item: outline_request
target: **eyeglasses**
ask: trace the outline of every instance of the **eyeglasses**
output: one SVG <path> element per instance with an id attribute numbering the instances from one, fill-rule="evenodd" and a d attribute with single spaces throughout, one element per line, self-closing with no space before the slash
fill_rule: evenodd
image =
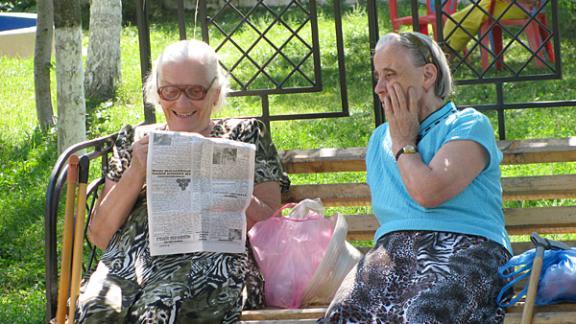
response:
<path id="1" fill-rule="evenodd" d="M 216 79 L 215 76 L 207 87 L 200 85 L 169 85 L 163 86 L 158 88 L 158 94 L 161 99 L 168 101 L 174 101 L 178 99 L 182 93 L 190 100 L 203 100 L 206 96 L 209 90 L 212 86 Z"/>
<path id="2" fill-rule="evenodd" d="M 407 40 L 417 48 L 419 53 L 421 54 L 424 60 L 425 64 L 435 64 L 434 62 L 432 53 L 430 48 L 424 42 L 424 41 L 414 34 L 410 33 L 401 33 L 400 36 L 405 38 Z"/>

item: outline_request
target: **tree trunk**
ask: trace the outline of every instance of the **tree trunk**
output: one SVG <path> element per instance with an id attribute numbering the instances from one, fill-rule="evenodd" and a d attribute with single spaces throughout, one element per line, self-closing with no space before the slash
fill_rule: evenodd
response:
<path id="1" fill-rule="evenodd" d="M 122 4 L 121 0 L 91 0 L 90 9 L 90 36 L 85 77 L 85 88 L 87 97 L 102 100 L 112 98 L 119 83 L 121 78 L 120 57 L 120 42 L 122 18 Z"/>
<path id="2" fill-rule="evenodd" d="M 34 67 L 35 93 L 36 108 L 38 121 L 40 128 L 44 131 L 53 126 L 54 126 L 54 119 L 50 88 L 51 53 L 53 40 L 54 10 L 52 0 L 37 0 L 37 20 L 35 42 Z"/>
<path id="3" fill-rule="evenodd" d="M 58 148 L 60 153 L 73 144 L 86 140 L 86 112 L 83 81 L 82 54 L 82 37 L 80 7 L 80 2 L 73 0 L 54 0 L 54 9 L 56 65 L 58 113 Z"/>

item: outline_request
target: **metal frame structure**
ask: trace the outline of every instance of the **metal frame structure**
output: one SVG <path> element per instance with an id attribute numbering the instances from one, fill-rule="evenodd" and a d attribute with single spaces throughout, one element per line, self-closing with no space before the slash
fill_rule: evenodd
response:
<path id="1" fill-rule="evenodd" d="M 83 237 L 85 238 L 92 210 L 98 198 L 98 188 L 105 183 L 105 173 L 107 169 L 109 155 L 111 154 L 113 144 L 117 134 L 113 134 L 77 144 L 69 148 L 61 154 L 54 167 L 50 177 L 47 189 L 45 212 L 45 236 L 46 288 L 46 322 L 48 323 L 56 315 L 56 304 L 58 293 L 58 279 L 57 228 L 58 208 L 62 190 L 66 181 L 68 170 L 68 158 L 73 154 L 81 154 L 87 150 L 90 151 L 81 156 L 86 156 L 92 161 L 101 157 L 101 168 L 102 172 L 100 176 L 92 181 L 88 186 L 86 196 L 86 200 L 88 219 L 84 230 Z M 90 257 L 83 264 L 83 272 L 89 271 L 96 265 L 97 255 L 96 247 L 91 244 L 86 238 L 85 243 L 90 251 Z"/>
<path id="2" fill-rule="evenodd" d="M 199 0 L 198 7 L 198 15 L 202 30 L 202 37 L 205 42 L 210 42 L 210 28 L 224 36 L 224 40 L 218 44 L 212 44 L 217 52 L 225 46 L 230 44 L 242 54 L 238 61 L 228 66 L 221 63 L 222 67 L 228 72 L 230 79 L 240 85 L 240 89 L 229 93 L 229 97 L 248 96 L 255 96 L 260 98 L 262 110 L 261 116 L 253 116 L 263 121 L 269 128 L 271 121 L 303 119 L 345 117 L 349 116 L 349 107 L 346 83 L 346 73 L 342 24 L 341 6 L 340 1 L 334 1 L 336 46 L 338 63 L 341 107 L 340 111 L 281 115 L 271 113 L 269 95 L 321 92 L 324 86 L 322 81 L 320 55 L 320 48 L 317 21 L 317 4 L 315 0 L 309 0 L 306 5 L 300 0 L 289 0 L 279 15 L 261 0 L 257 0 L 257 4 L 246 13 L 242 11 L 230 0 L 224 0 L 225 4 L 211 16 L 208 15 L 207 0 Z M 150 56 L 150 46 L 147 0 L 137 0 L 139 38 L 140 44 L 142 82 L 151 69 Z M 293 68 L 281 81 L 277 81 L 267 72 L 267 68 L 275 58 L 281 58 L 289 63 Z M 248 26 L 253 31 L 259 35 L 256 41 L 246 48 L 236 42 L 233 37 L 234 32 L 244 26 Z M 309 52 L 298 62 L 293 62 L 291 58 L 281 50 L 291 41 L 298 42 Z M 261 42 L 274 49 L 274 54 L 263 64 L 250 57 L 250 52 Z M 219 18 L 224 10 L 231 10 L 241 19 L 230 33 L 219 25 Z M 291 36 L 278 47 L 266 34 L 275 24 L 283 26 Z M 274 21 L 267 26 L 264 30 L 260 30 L 251 20 L 251 16 L 257 9 L 263 10 L 274 17 Z M 298 28 L 294 29 L 282 19 L 282 15 L 291 8 L 303 12 L 304 22 Z M 257 69 L 257 73 L 252 76 L 247 80 L 243 80 L 235 74 L 235 70 L 244 59 L 248 61 Z M 177 0 L 179 33 L 180 39 L 186 39 L 184 7 L 183 0 Z M 296 74 L 302 76 L 309 84 L 305 86 L 294 87 L 286 86 L 287 81 Z M 273 83 L 274 87 L 264 88 L 253 87 L 255 79 L 262 76 Z M 313 62 L 313 78 L 308 77 L 307 71 L 303 71 L 301 67 L 310 58 Z M 146 105 L 145 112 L 146 123 L 154 122 L 153 109 Z M 312 40 L 311 45 L 299 36 L 299 32 L 304 31 L 307 27 Z"/>
<path id="3" fill-rule="evenodd" d="M 474 107 L 481 111 L 496 111 L 498 119 L 498 131 L 500 139 L 506 139 L 506 125 L 504 115 L 504 110 L 534 108 L 550 108 L 576 106 L 576 100 L 543 101 L 539 102 L 507 103 L 504 91 L 504 84 L 511 82 L 534 81 L 542 81 L 562 78 L 562 67 L 560 49 L 560 40 L 558 24 L 558 5 L 557 0 L 543 0 L 533 13 L 526 12 L 528 16 L 528 22 L 534 21 L 538 13 L 546 11 L 546 6 L 550 5 L 551 22 L 552 26 L 544 26 L 538 21 L 541 26 L 547 30 L 549 34 L 537 50 L 530 49 L 519 37 L 520 33 L 524 31 L 527 25 L 522 26 L 519 30 L 513 32 L 509 30 L 499 22 L 503 15 L 492 18 L 491 14 L 478 7 L 477 8 L 493 19 L 491 27 L 498 26 L 507 34 L 510 39 L 500 54 L 494 53 L 490 48 L 486 48 L 481 42 L 489 34 L 469 35 L 473 41 L 472 49 L 479 46 L 488 51 L 493 58 L 489 68 L 494 66 L 495 62 L 502 57 L 513 42 L 519 43 L 530 53 L 530 57 L 517 71 L 504 63 L 504 67 L 512 75 L 497 77 L 487 77 L 487 70 L 480 72 L 476 71 L 466 60 L 470 53 L 458 56 L 459 62 L 453 68 L 457 70 L 463 66 L 474 71 L 476 79 L 455 80 L 456 84 L 465 85 L 484 84 L 489 83 L 495 85 L 496 103 L 491 104 L 475 105 Z M 546 69 L 544 73 L 521 75 L 531 61 L 537 59 L 536 54 L 542 49 L 546 41 L 552 41 L 556 60 L 552 66 L 549 62 L 543 62 Z M 444 19 L 452 19 L 449 15 L 441 10 L 441 1 L 436 1 L 436 11 L 442 14 L 437 16 L 438 24 Z M 439 33 L 439 41 L 443 42 L 445 38 L 452 36 Z M 516 0 L 508 4 L 507 10 L 515 4 Z M 416 0 L 412 0 L 413 7 Z M 457 26 L 460 24 L 455 22 Z"/>
<path id="4" fill-rule="evenodd" d="M 220 33 L 225 39 L 219 44 L 213 44 L 217 51 L 230 44 L 241 53 L 241 57 L 234 63 L 224 67 L 230 74 L 231 79 L 240 85 L 240 89 L 230 93 L 230 97 L 247 96 L 255 96 L 260 98 L 262 113 L 257 117 L 270 126 L 270 121 L 320 118 L 349 117 L 348 97 L 346 83 L 346 67 L 342 28 L 341 1 L 333 1 L 333 6 L 335 21 L 336 45 L 338 58 L 341 110 L 334 112 L 322 112 L 303 114 L 274 114 L 270 106 L 269 95 L 314 92 L 321 92 L 324 86 L 322 80 L 316 11 L 317 5 L 316 0 L 287 0 L 287 4 L 279 15 L 261 0 L 257 0 L 256 5 L 245 13 L 236 6 L 232 0 L 223 0 L 224 5 L 209 17 L 206 0 L 198 0 L 198 13 L 203 39 L 209 43 L 211 32 Z M 543 26 L 548 32 L 548 37 L 544 40 L 553 42 L 555 57 L 554 63 L 542 62 L 547 70 L 537 74 L 526 74 L 526 68 L 530 62 L 537 59 L 536 54 L 541 48 L 533 52 L 520 37 L 526 25 L 513 33 L 499 23 L 500 17 L 491 17 L 494 26 L 499 26 L 510 40 L 498 55 L 481 42 L 490 35 L 468 35 L 471 39 L 470 51 L 462 55 L 455 53 L 458 61 L 452 68 L 455 73 L 466 70 L 473 74 L 472 78 L 455 80 L 456 85 L 494 84 L 497 102 L 490 104 L 478 105 L 474 107 L 482 111 L 496 111 L 498 118 L 498 130 L 500 139 L 505 139 L 506 135 L 505 110 L 511 109 L 567 107 L 576 105 L 576 100 L 515 103 L 507 103 L 503 84 L 513 82 L 562 79 L 562 66 L 560 52 L 560 39 L 558 31 L 558 7 L 557 0 L 543 0 L 536 12 L 541 12 L 549 8 L 551 26 Z M 479 71 L 467 61 L 475 48 L 482 48 L 490 53 L 493 60 L 489 68 L 493 67 L 496 60 L 500 59 L 513 42 L 518 42 L 523 48 L 531 53 L 529 59 L 517 70 L 504 63 L 503 65 L 508 75 L 492 77 L 488 73 L 488 69 Z M 141 68 L 143 79 L 150 72 L 150 45 L 147 6 L 147 0 L 136 0 L 140 46 Z M 313 60 L 314 78 L 306 78 L 306 72 L 301 69 L 303 62 L 294 63 L 281 51 L 290 41 L 301 42 L 310 51 L 307 57 Z M 384 5 L 376 0 L 366 0 L 370 48 L 374 49 L 379 36 L 378 19 L 378 5 Z M 282 82 L 275 81 L 266 70 L 271 61 L 276 58 L 287 59 L 293 67 Z M 246 26 L 259 34 L 258 39 L 246 50 L 233 39 L 234 31 Z M 275 53 L 268 61 L 261 64 L 250 57 L 250 52 L 260 41 L 274 48 Z M 296 31 L 282 20 L 282 14 L 291 8 L 302 11 L 306 17 L 305 23 Z M 291 36 L 280 46 L 276 46 L 265 34 L 275 24 L 283 25 Z M 275 17 L 273 23 L 261 32 L 251 21 L 251 16 L 257 8 Z M 219 25 L 219 18 L 224 10 L 234 11 L 241 18 L 232 31 L 228 32 Z M 242 60 L 249 61 L 258 70 L 249 80 L 242 80 L 233 73 Z M 177 0 L 180 39 L 186 39 L 186 21 L 183 0 Z M 309 86 L 291 87 L 285 86 L 286 80 L 296 74 L 304 75 L 309 83 Z M 384 118 L 378 97 L 374 94 L 373 98 L 375 122 L 376 126 L 384 122 Z M 452 19 L 449 14 L 443 11 L 441 0 L 435 2 L 437 25 L 441 26 L 444 19 Z M 418 20 L 419 0 L 410 0 L 413 23 L 413 30 L 419 30 Z M 253 87 L 255 79 L 263 76 L 272 81 L 275 86 L 264 89 Z M 154 108 L 146 104 L 144 109 L 146 123 L 155 122 Z M 309 25 L 312 44 L 307 43 L 296 33 Z M 444 35 L 440 27 L 438 41 L 443 42 L 452 35 Z M 529 21 L 536 19 L 534 14 Z M 513 6 L 514 0 L 508 6 Z"/>
<path id="5" fill-rule="evenodd" d="M 244 96 L 255 96 L 260 98 L 262 113 L 257 117 L 270 126 L 270 121 L 319 118 L 347 117 L 349 114 L 343 39 L 341 1 L 333 1 L 338 59 L 340 93 L 342 106 L 340 111 L 303 114 L 292 114 L 276 115 L 271 112 L 269 96 L 281 94 L 319 92 L 323 89 L 316 13 L 317 1 L 290 0 L 279 15 L 261 0 L 257 0 L 255 6 L 246 12 L 241 10 L 230 0 L 223 0 L 224 5 L 211 16 L 208 13 L 207 0 L 199 0 L 198 13 L 203 39 L 209 43 L 211 32 L 219 33 L 225 37 L 221 44 L 213 44 L 217 51 L 230 44 L 242 54 L 238 61 L 223 67 L 229 72 L 231 79 L 240 85 L 240 89 L 229 94 L 233 97 Z M 558 31 L 558 0 L 543 0 L 537 12 L 546 10 L 549 5 L 551 27 L 545 26 L 549 32 L 548 40 L 552 41 L 556 58 L 553 64 L 544 61 L 546 72 L 535 74 L 526 74 L 526 68 L 531 61 L 538 59 L 534 53 L 519 36 L 526 26 L 514 32 L 510 32 L 505 26 L 500 26 L 510 40 L 499 55 L 481 43 L 482 39 L 490 35 L 470 35 L 471 41 L 470 51 L 480 47 L 490 52 L 493 59 L 490 68 L 503 55 L 513 42 L 517 42 L 532 54 L 526 63 L 516 70 L 504 63 L 504 68 L 510 75 L 491 77 L 487 70 L 478 70 L 467 61 L 471 53 L 456 56 L 459 60 L 453 68 L 454 72 L 465 70 L 472 72 L 473 78 L 454 80 L 459 85 L 493 84 L 496 92 L 496 103 L 475 106 L 479 111 L 497 111 L 499 138 L 506 139 L 506 128 L 504 111 L 510 109 L 567 107 L 576 105 L 576 100 L 515 103 L 507 103 L 504 92 L 504 84 L 510 82 L 562 79 L 562 65 L 560 53 L 560 39 Z M 140 47 L 141 68 L 143 80 L 150 70 L 150 41 L 146 0 L 137 0 L 137 12 Z M 294 63 L 281 51 L 290 41 L 301 42 L 310 51 L 305 59 L 312 57 L 314 66 L 314 77 L 309 79 L 301 68 L 303 61 Z M 379 34 L 377 0 L 366 0 L 370 46 L 374 50 Z M 293 67 L 282 82 L 275 81 L 266 70 L 271 61 L 277 58 L 287 59 Z M 258 39 L 246 50 L 234 40 L 233 34 L 238 29 L 246 26 L 259 34 Z M 282 20 L 282 14 L 291 8 L 301 10 L 306 17 L 305 23 L 295 30 Z M 274 48 L 275 52 L 269 60 L 261 64 L 250 57 L 250 51 L 261 42 Z M 277 46 L 265 35 L 274 24 L 283 25 L 291 35 L 281 46 Z M 256 8 L 274 16 L 274 20 L 263 32 L 250 21 Z M 219 25 L 219 18 L 224 10 L 234 11 L 240 19 L 232 31 L 228 32 Z M 249 80 L 240 80 L 234 73 L 242 60 L 251 62 L 258 70 Z M 180 39 L 186 39 L 186 21 L 183 0 L 177 0 L 178 10 L 178 22 Z M 285 87 L 286 80 L 296 74 L 303 75 L 309 81 L 309 86 L 293 87 Z M 385 121 L 378 97 L 373 95 L 375 122 L 377 126 Z M 442 11 L 442 1 L 435 1 L 437 25 L 442 27 L 444 19 L 451 19 L 448 13 Z M 418 20 L 419 0 L 410 0 L 413 23 L 413 30 L 419 30 Z M 253 87 L 255 79 L 263 76 L 272 81 L 275 85 L 266 89 Z M 309 25 L 312 40 L 311 44 L 306 43 L 297 33 Z M 155 122 L 154 109 L 146 105 L 144 109 L 146 122 Z M 437 36 L 439 42 L 443 42 L 446 35 L 440 32 Z M 492 17 L 494 25 L 499 25 L 499 17 Z M 535 20 L 533 15 L 530 21 Z"/>

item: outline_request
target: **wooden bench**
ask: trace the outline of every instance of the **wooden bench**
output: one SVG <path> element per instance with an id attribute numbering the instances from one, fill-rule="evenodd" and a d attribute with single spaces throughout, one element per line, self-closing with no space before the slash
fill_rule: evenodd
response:
<path id="1" fill-rule="evenodd" d="M 365 172 L 365 148 L 324 149 L 311 150 L 289 150 L 281 153 L 284 165 L 289 175 L 306 174 L 321 174 L 345 172 Z M 576 233 L 576 204 L 568 206 L 528 207 L 505 208 L 506 226 L 510 235 L 524 235 L 535 231 L 542 234 L 561 233 Z M 559 174 L 540 176 L 526 176 L 506 177 L 502 179 L 504 201 L 520 201 L 525 202 L 534 200 L 576 198 L 576 165 L 570 174 Z M 576 162 L 576 137 L 560 139 L 500 141 L 498 144 L 504 155 L 503 165 L 511 165 L 540 163 Z M 47 194 L 46 223 L 46 257 L 47 319 L 53 317 L 57 295 L 56 265 L 57 260 L 56 239 L 57 208 L 61 189 L 66 173 L 65 161 L 77 148 L 72 148 L 61 155 L 53 172 Z M 366 207 L 370 205 L 370 192 L 364 181 L 364 174 L 360 174 L 363 180 L 356 183 L 325 183 L 319 184 L 317 180 L 308 180 L 315 183 L 301 183 L 296 179 L 289 192 L 283 196 L 283 202 L 296 202 L 306 198 L 321 198 L 326 207 Z M 243 311 L 241 320 L 250 323 L 274 321 L 281 323 L 311 323 L 324 314 L 327 305 L 321 305 L 317 307 L 294 310 L 269 309 L 254 311 Z M 576 319 L 576 305 L 565 304 L 536 308 L 535 312 L 534 323 L 574 323 Z M 345 215 L 349 225 L 348 240 L 371 240 L 378 225 L 373 215 L 364 214 Z M 88 150 L 92 160 L 110 154 L 110 148 L 114 136 L 104 137 L 79 146 Z M 94 178 L 89 186 L 89 207 L 93 206 L 99 187 L 103 182 L 102 173 Z M 506 323 L 520 323 L 522 304 L 520 303 L 514 307 L 510 308 L 506 317 Z M 514 253 L 518 254 L 533 247 L 529 242 L 513 243 Z M 92 253 L 87 263 L 87 269 L 93 267 L 96 253 Z M 575 242 L 566 242 L 574 247 Z"/>
<path id="2" fill-rule="evenodd" d="M 296 150 L 283 152 L 282 158 L 288 174 L 310 174 L 344 172 L 364 172 L 366 148 L 347 148 L 341 149 Z M 510 235 L 520 235 L 529 234 L 534 231 L 547 234 L 556 233 L 576 233 L 576 206 L 567 206 L 512 208 L 505 208 L 506 226 Z M 555 199 L 576 198 L 576 166 L 573 174 L 559 174 L 543 176 L 503 177 L 503 197 L 505 201 L 527 201 L 545 199 Z M 497 144 L 504 154 L 503 165 L 539 163 L 576 162 L 576 137 L 562 139 L 501 141 Z M 321 198 L 325 206 L 333 207 L 350 206 L 370 206 L 370 193 L 367 184 L 363 183 L 292 184 L 290 191 L 282 197 L 285 202 L 296 202 L 306 198 Z M 244 311 L 242 315 L 242 321 L 252 322 L 277 320 L 281 322 L 311 323 L 324 314 L 326 307 L 318 307 L 295 310 L 274 310 Z M 534 323 L 576 323 L 576 305 L 565 304 L 537 308 Z M 378 225 L 374 216 L 367 214 L 345 215 L 349 226 L 348 240 L 371 240 Z M 521 314 L 523 305 L 520 303 L 508 311 L 505 323 L 520 323 Z M 532 248 L 532 244 L 528 242 L 513 243 L 514 254 L 518 254 Z M 576 242 L 566 242 L 574 247 Z"/>

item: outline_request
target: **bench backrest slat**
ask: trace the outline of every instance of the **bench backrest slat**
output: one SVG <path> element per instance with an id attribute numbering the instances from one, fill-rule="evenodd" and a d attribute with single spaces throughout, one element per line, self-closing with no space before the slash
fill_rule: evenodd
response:
<path id="1" fill-rule="evenodd" d="M 558 162 L 567 162 L 576 161 L 576 137 L 569 137 L 558 139 L 537 139 L 525 140 L 499 141 L 498 146 L 504 154 L 503 164 L 520 164 L 535 163 Z"/>
<path id="2" fill-rule="evenodd" d="M 557 199 L 576 198 L 576 175 L 556 175 L 552 176 L 512 177 L 502 178 L 503 194 L 503 199 L 507 201 L 524 200 Z M 288 192 L 283 195 L 283 202 L 297 202 L 303 199 L 313 197 L 320 198 L 325 206 L 366 206 L 370 205 L 370 192 L 366 183 L 342 183 L 340 184 L 322 184 L 300 185 L 293 185 Z"/>
<path id="3" fill-rule="evenodd" d="M 332 149 L 293 150 L 282 152 L 280 155 L 288 173 L 294 174 L 299 173 L 345 172 L 352 171 L 365 171 L 365 163 L 366 147 L 354 147 L 356 148 Z M 571 137 L 560 139 L 523 140 L 505 141 L 499 141 L 498 146 L 502 151 L 504 155 L 502 164 L 506 165 L 534 163 L 563 162 L 571 162 L 576 161 L 576 137 Z"/>

